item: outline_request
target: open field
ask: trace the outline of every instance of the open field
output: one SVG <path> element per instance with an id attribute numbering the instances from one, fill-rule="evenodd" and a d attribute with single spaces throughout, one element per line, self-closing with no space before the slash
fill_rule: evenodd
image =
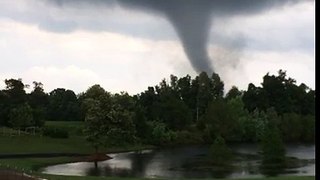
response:
<path id="1" fill-rule="evenodd" d="M 71 136 L 79 136 L 83 135 L 83 134 L 82 130 L 84 126 L 84 122 L 80 121 L 46 121 L 45 124 L 45 126 L 51 127 L 55 127 L 63 129 L 68 131 Z"/>

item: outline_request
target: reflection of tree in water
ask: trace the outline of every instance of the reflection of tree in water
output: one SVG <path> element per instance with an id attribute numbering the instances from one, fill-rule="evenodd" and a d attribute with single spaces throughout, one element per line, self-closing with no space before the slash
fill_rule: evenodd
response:
<path id="1" fill-rule="evenodd" d="M 214 169 L 213 167 L 211 173 L 212 177 L 217 178 L 225 178 L 230 175 L 233 171 L 234 169 L 232 165 L 231 164 L 227 166 L 214 167 Z"/>
<path id="2" fill-rule="evenodd" d="M 107 165 L 103 167 L 105 176 L 115 176 L 124 177 L 128 177 L 133 175 L 131 169 L 127 168 L 118 168 L 112 167 L 108 165 Z"/>
<path id="3" fill-rule="evenodd" d="M 86 175 L 93 176 L 116 176 L 125 177 L 132 176 L 132 173 L 130 169 L 126 168 L 114 168 L 109 165 L 105 165 L 103 167 L 97 168 L 96 168 L 93 166 L 86 171 Z"/>
<path id="4" fill-rule="evenodd" d="M 265 175 L 266 176 L 276 176 L 282 173 L 284 173 L 286 168 L 285 167 L 283 164 L 278 164 L 276 163 L 272 164 L 268 164 L 262 163 L 260 167 L 260 170 L 261 174 Z"/>
<path id="5" fill-rule="evenodd" d="M 113 167 L 112 165 L 106 164 L 102 164 L 97 168 L 95 168 L 94 164 L 92 167 L 87 170 L 86 174 L 92 176 L 107 176 L 132 177 L 141 177 L 145 175 L 146 168 L 149 164 L 149 163 L 152 159 L 155 154 L 153 151 L 149 153 L 140 153 L 142 152 L 131 153 L 121 158 L 127 159 L 129 160 L 131 164 L 131 168 L 121 167 Z"/>
<path id="6" fill-rule="evenodd" d="M 100 168 L 97 168 L 93 165 L 91 168 L 87 169 L 86 174 L 90 176 L 101 176 L 102 174 L 102 172 Z"/>
<path id="7" fill-rule="evenodd" d="M 137 177 L 141 177 L 145 175 L 146 173 L 146 167 L 148 167 L 150 162 L 153 158 L 155 156 L 155 152 L 153 151 L 152 151 L 149 153 L 142 153 L 141 151 L 136 153 L 130 154 L 130 156 L 131 164 L 133 176 Z"/>

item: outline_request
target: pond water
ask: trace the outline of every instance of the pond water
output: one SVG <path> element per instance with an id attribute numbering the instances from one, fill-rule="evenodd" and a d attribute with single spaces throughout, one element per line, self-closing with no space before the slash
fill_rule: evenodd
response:
<path id="1" fill-rule="evenodd" d="M 150 178 L 154 177 L 171 178 L 210 178 L 214 177 L 237 178 L 260 177 L 264 176 L 259 170 L 259 159 L 254 158 L 250 158 L 246 156 L 236 160 L 233 164 L 236 168 L 226 171 L 210 171 L 188 170 L 183 168 L 186 163 L 198 158 L 206 158 L 206 154 L 208 151 L 208 146 L 189 146 L 187 147 L 172 148 L 156 150 L 147 150 L 136 152 L 109 154 L 113 159 L 103 161 L 98 163 L 98 168 L 94 168 L 94 163 L 86 162 L 69 163 L 51 166 L 44 168 L 42 172 L 49 174 L 65 175 L 88 176 L 110 176 L 133 177 L 146 177 Z M 315 160 L 315 145 L 295 145 L 286 145 L 287 156 L 295 157 L 301 159 Z M 299 176 L 310 175 L 315 175 L 315 165 L 314 161 L 311 161 L 298 168 L 294 168 L 277 175 L 295 175 Z M 230 146 L 234 152 L 255 155 L 258 153 L 258 147 L 253 144 L 234 144 Z"/>

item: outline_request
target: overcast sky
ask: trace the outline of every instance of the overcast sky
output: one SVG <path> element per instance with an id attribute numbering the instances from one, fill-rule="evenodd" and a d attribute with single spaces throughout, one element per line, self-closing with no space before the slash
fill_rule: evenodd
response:
<path id="1" fill-rule="evenodd" d="M 219 74 L 225 84 L 227 91 L 233 84 L 244 91 L 250 82 L 259 86 L 265 73 L 276 74 L 279 69 L 286 70 L 289 77 L 296 79 L 298 84 L 304 83 L 313 89 L 315 88 L 315 8 L 313 0 L 287 0 L 289 3 L 270 3 L 278 0 L 266 1 L 241 0 L 234 1 L 198 0 L 199 5 L 193 0 L 173 0 L 169 3 L 159 3 L 154 0 L 137 0 L 133 1 L 115 0 L 70 1 L 58 0 L 0 0 L 0 7 L 0 89 L 4 88 L 4 79 L 13 78 L 21 78 L 25 84 L 32 84 L 32 80 L 43 82 L 46 93 L 58 87 L 74 90 L 77 94 L 84 91 L 90 86 L 98 83 L 107 90 L 114 93 L 122 91 L 126 91 L 131 94 L 139 93 L 157 84 L 164 78 L 169 78 L 170 73 L 180 77 L 190 74 L 193 78 L 201 68 L 208 66 L 207 71 L 212 70 Z M 202 55 L 202 45 L 206 45 Z M 196 55 L 201 56 L 198 60 Z"/>

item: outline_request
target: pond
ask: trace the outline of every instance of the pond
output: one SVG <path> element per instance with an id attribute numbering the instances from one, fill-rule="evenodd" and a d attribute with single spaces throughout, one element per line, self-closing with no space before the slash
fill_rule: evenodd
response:
<path id="1" fill-rule="evenodd" d="M 208 146 L 193 146 L 155 150 L 145 150 L 137 152 L 132 152 L 109 154 L 113 159 L 103 161 L 98 163 L 98 168 L 94 168 L 94 163 L 86 162 L 82 162 L 62 164 L 47 167 L 43 169 L 43 173 L 60 175 L 93 176 L 110 176 L 133 177 L 146 177 L 151 178 L 155 177 L 170 178 L 210 178 L 214 177 L 237 178 L 241 178 L 260 177 L 265 176 L 259 170 L 260 159 L 254 158 L 258 153 L 258 149 L 257 145 L 251 144 L 234 144 L 230 146 L 235 153 L 246 155 L 236 159 L 233 164 L 236 168 L 226 171 L 218 171 L 192 170 L 183 168 L 185 164 L 195 159 L 205 158 L 208 151 Z M 287 156 L 308 160 L 308 163 L 304 163 L 302 166 L 288 169 L 279 175 L 294 175 L 298 176 L 311 175 L 315 175 L 315 145 L 306 145 L 292 144 L 290 145 L 286 145 Z"/>

